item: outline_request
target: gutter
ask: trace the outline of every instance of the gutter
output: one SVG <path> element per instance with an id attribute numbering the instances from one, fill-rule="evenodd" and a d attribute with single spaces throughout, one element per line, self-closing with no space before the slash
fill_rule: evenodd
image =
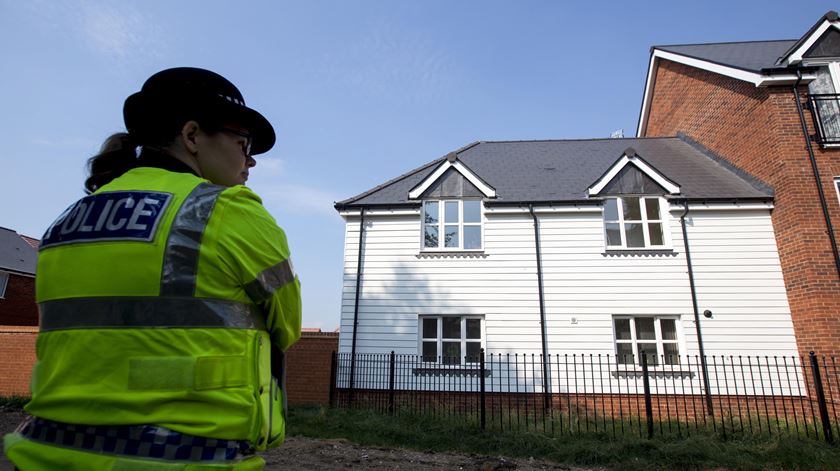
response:
<path id="1" fill-rule="evenodd" d="M 358 320 L 358 316 L 360 297 L 360 293 L 362 269 L 362 257 L 365 223 L 364 225 L 365 207 L 360 207 L 360 227 L 357 260 L 356 285 L 354 310 L 353 331 L 351 349 L 351 355 L 349 391 L 349 399 L 352 404 L 355 379 L 356 347 L 357 342 Z"/>
<path id="2" fill-rule="evenodd" d="M 840 277 L 840 255 L 834 233 L 820 176 L 810 139 L 797 87 L 800 83 L 802 79 L 801 71 L 797 71 L 798 81 L 791 87 L 793 92 L 798 112 L 800 118 L 800 122 L 808 153 L 810 162 L 816 183 L 822 210 L 827 230 L 833 253 L 836 268 L 839 279 Z"/>
<path id="3" fill-rule="evenodd" d="M 534 222 L 535 244 L 537 268 L 538 287 L 540 310 L 540 320 L 542 347 L 543 384 L 544 408 L 549 410 L 551 406 L 550 394 L 551 396 L 551 382 L 549 374 L 550 370 L 549 364 L 550 358 L 548 354 L 547 339 L 547 328 L 545 314 L 545 307 L 543 277 L 541 262 L 541 249 L 539 233 L 539 224 L 538 219 L 533 209 L 533 205 L 529 203 L 528 208 Z"/>
<path id="4" fill-rule="evenodd" d="M 680 218 L 688 271 L 688 275 L 690 284 L 696 333 L 699 349 L 701 366 L 703 371 L 703 378 L 707 411 L 708 416 L 713 416 L 713 408 L 710 383 L 708 375 L 708 370 L 702 337 L 696 289 L 690 252 L 685 218 L 689 211 L 688 200 L 683 200 L 684 207 L 684 211 Z"/>

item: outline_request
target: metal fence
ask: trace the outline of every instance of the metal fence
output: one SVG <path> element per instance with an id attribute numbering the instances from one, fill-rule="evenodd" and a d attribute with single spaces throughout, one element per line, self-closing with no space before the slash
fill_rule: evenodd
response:
<path id="1" fill-rule="evenodd" d="M 840 391 L 836 359 L 812 355 L 803 357 L 791 356 L 676 356 L 552 355 L 545 361 L 537 354 L 486 354 L 482 351 L 477 357 L 431 358 L 415 355 L 379 354 L 333 354 L 330 405 L 342 408 L 368 408 L 391 414 L 428 416 L 472 424 L 483 429 L 537 431 L 552 435 L 596 433 L 613 435 L 664 436 L 686 436 L 698 433 L 715 433 L 722 436 L 795 435 L 832 441 L 840 431 Z"/>

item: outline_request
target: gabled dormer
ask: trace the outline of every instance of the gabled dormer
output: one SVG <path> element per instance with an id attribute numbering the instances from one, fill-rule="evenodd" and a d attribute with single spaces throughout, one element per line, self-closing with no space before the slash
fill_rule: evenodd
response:
<path id="1" fill-rule="evenodd" d="M 667 202 L 666 197 L 680 195 L 680 186 L 647 162 L 632 148 L 627 148 L 619 159 L 597 180 L 588 188 L 587 193 L 590 198 L 602 198 L 604 202 L 603 218 L 604 222 L 605 245 L 607 250 L 630 250 L 671 249 L 667 223 Z"/>
<path id="2" fill-rule="evenodd" d="M 409 191 L 409 200 L 416 200 L 431 196 L 458 197 L 477 197 L 496 198 L 496 191 L 458 159 L 457 154 L 453 152 L 447 155 L 445 160 L 427 177 Z"/>
<path id="3" fill-rule="evenodd" d="M 474 251 L 483 249 L 483 198 L 496 198 L 496 191 L 457 158 L 457 153 L 449 153 L 441 164 L 427 177 L 409 191 L 409 200 L 418 200 L 422 202 L 422 249 L 428 251 Z"/>

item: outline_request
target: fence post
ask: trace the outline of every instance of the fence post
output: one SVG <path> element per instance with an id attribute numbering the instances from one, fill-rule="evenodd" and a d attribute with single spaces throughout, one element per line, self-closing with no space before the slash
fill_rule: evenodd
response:
<path id="1" fill-rule="evenodd" d="M 647 354 L 643 350 L 641 353 L 642 364 L 643 384 L 645 402 L 645 406 L 648 438 L 652 440 L 654 428 L 652 410 L 652 404 L 648 371 Z"/>
<path id="2" fill-rule="evenodd" d="M 479 351 L 480 367 L 480 372 L 479 370 L 480 378 L 480 425 L 482 430 L 484 430 L 486 425 L 486 417 L 485 394 L 485 353 L 483 348 Z"/>
<path id="3" fill-rule="evenodd" d="M 827 408 L 826 400 L 822 383 L 818 359 L 813 350 L 809 354 L 811 362 L 812 372 L 814 381 L 815 391 L 817 398 L 824 435 L 826 442 L 833 443 L 832 427 L 830 421 Z"/>
<path id="4" fill-rule="evenodd" d="M 389 415 L 394 413 L 394 394 L 395 372 L 395 352 L 392 350 L 390 353 L 389 385 L 388 408 Z"/>
<path id="5" fill-rule="evenodd" d="M 335 396 L 337 385 L 337 352 L 333 351 L 331 356 L 330 377 L 329 400 L 329 405 L 331 408 L 335 406 Z"/>

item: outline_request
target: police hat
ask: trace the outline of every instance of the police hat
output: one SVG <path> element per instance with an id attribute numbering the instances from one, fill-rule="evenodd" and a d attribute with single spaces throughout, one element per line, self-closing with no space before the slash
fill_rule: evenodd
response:
<path id="1" fill-rule="evenodd" d="M 125 102 L 123 112 L 126 128 L 130 133 L 141 135 L 162 117 L 173 114 L 194 113 L 198 117 L 212 118 L 223 122 L 227 121 L 246 127 L 252 138 L 252 154 L 256 155 L 266 152 L 272 148 L 276 139 L 272 125 L 258 112 L 246 106 L 242 95 L 232 83 L 220 75 L 205 69 L 185 67 L 164 70 L 153 75 L 144 83 L 140 91 L 128 97 Z"/>

